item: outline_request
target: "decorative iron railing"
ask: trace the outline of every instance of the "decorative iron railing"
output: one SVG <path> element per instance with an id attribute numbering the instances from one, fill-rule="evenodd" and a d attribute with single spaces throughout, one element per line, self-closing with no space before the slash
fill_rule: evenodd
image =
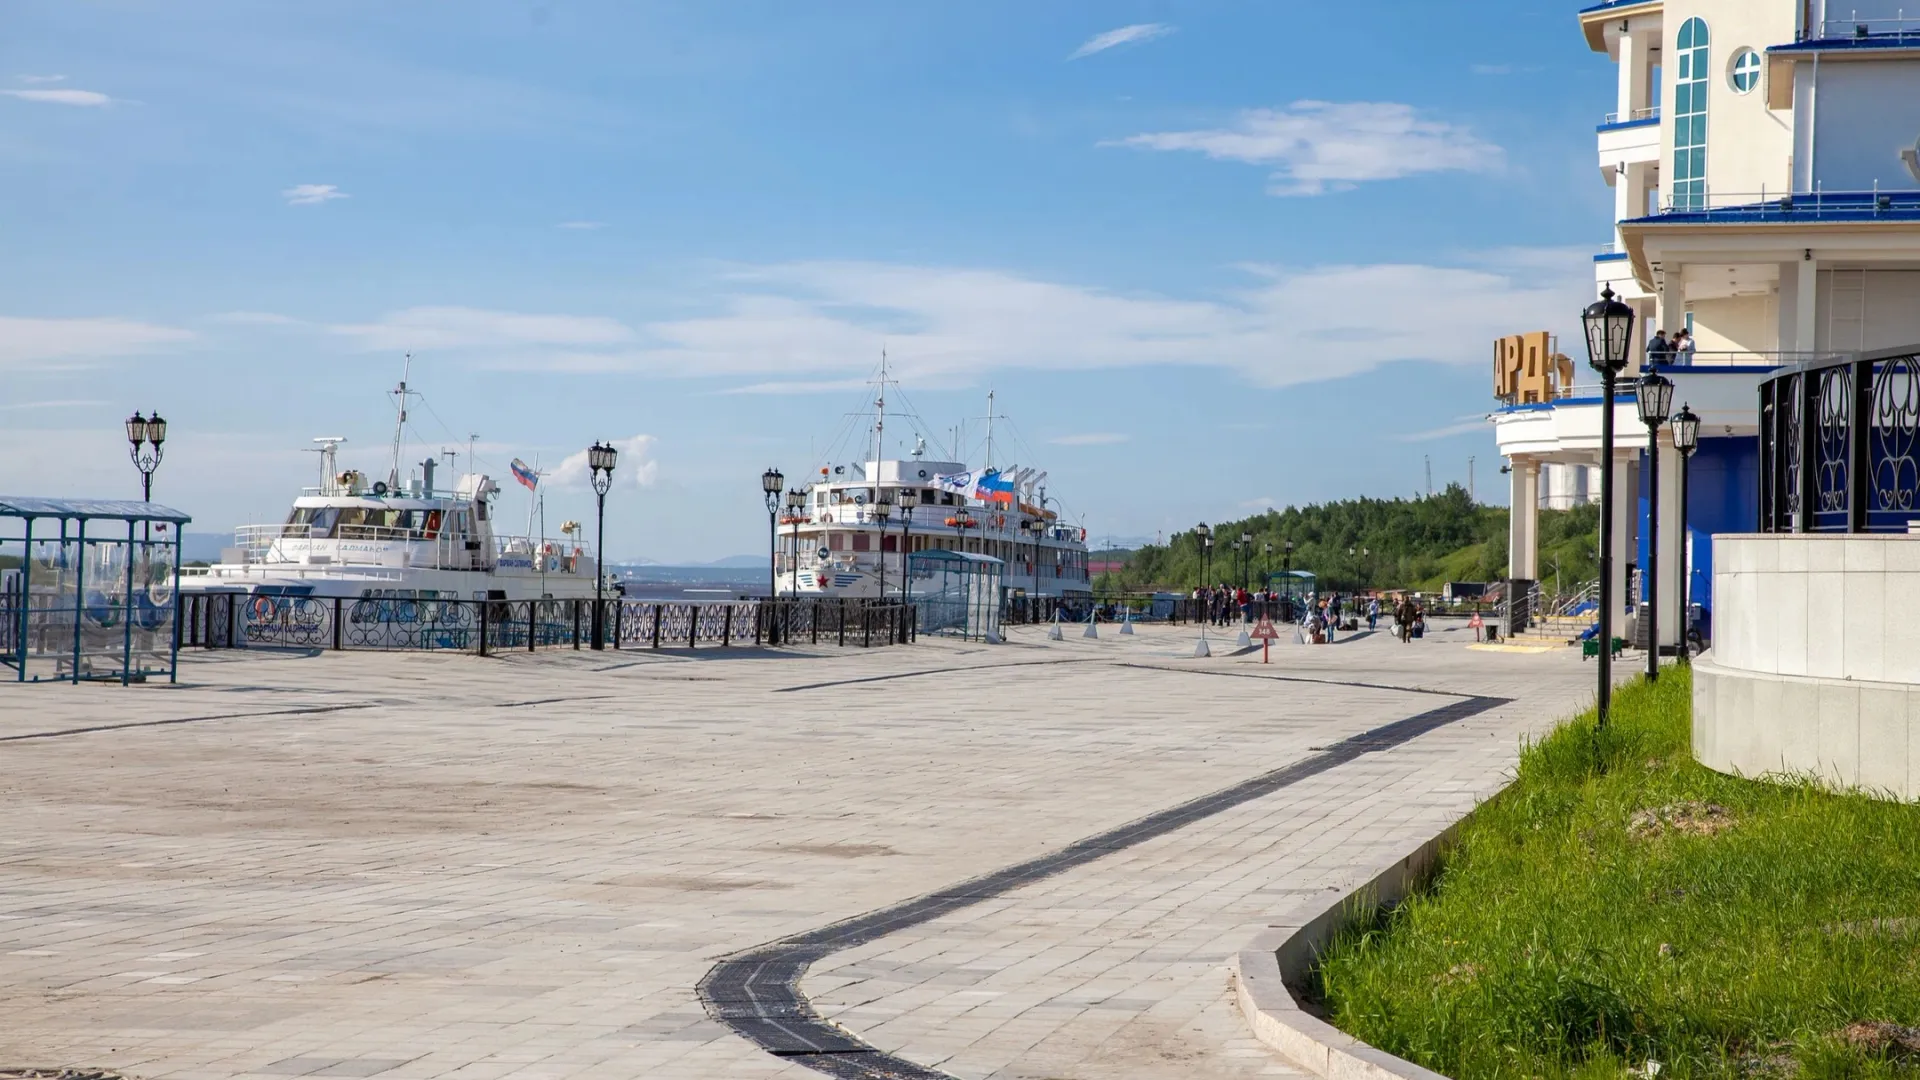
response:
<path id="1" fill-rule="evenodd" d="M 1920 351 L 1904 348 L 1796 365 L 1760 383 L 1760 530 L 1767 532 L 1905 532 L 1920 519 Z"/>
<path id="2" fill-rule="evenodd" d="M 395 598 L 334 598 L 233 592 L 197 592 L 182 596 L 181 645 L 196 648 L 280 648 L 339 650 L 498 652 L 592 647 L 593 599 L 470 600 Z M 872 646 L 911 642 L 917 634 L 912 607 L 895 602 L 847 600 L 750 600 L 702 603 L 607 599 L 603 603 L 603 643 L 610 649 L 661 649 L 793 644 Z"/>

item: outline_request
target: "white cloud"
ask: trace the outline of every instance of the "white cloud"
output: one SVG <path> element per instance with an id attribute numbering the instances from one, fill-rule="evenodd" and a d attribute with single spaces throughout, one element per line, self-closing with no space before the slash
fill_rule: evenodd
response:
<path id="1" fill-rule="evenodd" d="M 582 231 L 602 229 L 606 227 L 606 223 L 597 221 L 569 221 L 560 223 L 555 228 L 566 230 L 577 230 Z"/>
<path id="2" fill-rule="evenodd" d="M 1354 188 L 1357 183 L 1439 171 L 1487 172 L 1503 166 L 1504 151 L 1459 125 L 1423 118 L 1407 104 L 1376 102 L 1337 103 L 1303 99 L 1281 109 L 1243 110 L 1229 128 L 1138 134 L 1109 144 L 1163 151 L 1195 151 L 1212 158 L 1274 167 L 1268 192 L 1275 195 L 1315 195 Z"/>
<path id="3" fill-rule="evenodd" d="M 1397 441 L 1410 443 L 1432 441 L 1462 435 L 1480 433 L 1492 435 L 1492 427 L 1485 416 L 1435 429 L 1399 436 Z"/>
<path id="4" fill-rule="evenodd" d="M 286 315 L 268 312 L 235 311 L 214 314 L 206 317 L 208 321 L 222 324 L 248 326 L 272 326 L 291 327 L 308 325 L 305 321 Z"/>
<path id="5" fill-rule="evenodd" d="M 357 340 L 360 346 L 369 350 L 460 348 L 510 348 L 532 346 L 602 346 L 628 342 L 634 333 L 619 321 L 604 317 L 500 312 L 461 307 L 417 307 L 390 313 L 376 323 L 332 325 L 328 330 Z"/>
<path id="6" fill-rule="evenodd" d="M 638 326 L 627 343 L 625 326 L 606 320 L 464 312 L 469 320 L 540 319 L 580 331 L 581 347 L 501 349 L 484 361 L 495 367 L 549 371 L 636 372 L 668 377 L 764 376 L 753 392 L 841 389 L 867 374 L 883 342 L 908 384 L 967 383 L 992 370 L 1087 370 L 1164 365 L 1226 367 L 1261 385 L 1276 386 L 1344 377 L 1402 360 L 1481 366 L 1488 341 L 1522 327 L 1563 329 L 1591 288 L 1577 254 L 1555 263 L 1522 250 L 1505 252 L 1498 263 L 1472 256 L 1450 265 L 1392 264 L 1254 268 L 1248 287 L 1221 296 L 1188 298 L 1123 293 L 987 270 L 856 262 L 810 262 L 750 268 L 727 275 L 713 313 Z M 400 333 L 392 315 L 369 334 L 370 347 L 418 346 L 425 336 Z M 529 346 L 563 336 L 521 334 Z"/>
<path id="7" fill-rule="evenodd" d="M 94 407 L 106 405 L 106 401 L 90 399 L 61 399 L 4 404 L 0 404 L 0 410 L 25 410 L 63 408 Z"/>
<path id="8" fill-rule="evenodd" d="M 30 74 L 19 74 L 15 76 L 16 81 L 32 85 L 54 83 L 65 81 L 67 76 L 63 74 L 42 75 Z"/>
<path id="9" fill-rule="evenodd" d="M 1129 435 L 1117 433 L 1085 433 L 1057 437 L 1048 440 L 1052 445 L 1069 446 L 1097 446 L 1118 444 L 1131 440 Z"/>
<path id="10" fill-rule="evenodd" d="M 658 463 L 652 456 L 656 437 L 642 433 L 629 438 L 607 440 L 618 452 L 614 477 L 615 486 L 647 487 L 655 483 L 658 475 Z M 587 450 L 581 450 L 567 457 L 549 472 L 548 480 L 556 487 L 572 489 L 586 489 L 590 487 L 591 476 Z"/>
<path id="11" fill-rule="evenodd" d="M 4 89 L 0 94 L 32 102 L 88 107 L 96 107 L 110 105 L 114 99 L 103 93 L 93 91 L 73 89 Z"/>
<path id="12" fill-rule="evenodd" d="M 191 340 L 195 335 L 184 329 L 117 318 L 75 318 L 55 319 L 0 316 L 0 369 L 51 366 L 53 362 L 109 358 L 143 352 L 156 347 Z"/>
<path id="13" fill-rule="evenodd" d="M 1120 27 L 1094 36 L 1085 42 L 1068 57 L 1070 61 L 1087 57 L 1123 45 L 1149 41 L 1173 33 L 1176 27 L 1160 23 L 1143 23 Z"/>
<path id="14" fill-rule="evenodd" d="M 282 191 L 281 195 L 286 199 L 289 205 L 317 205 L 331 200 L 349 198 L 349 194 L 339 190 L 337 186 L 332 184 L 299 184 Z"/>

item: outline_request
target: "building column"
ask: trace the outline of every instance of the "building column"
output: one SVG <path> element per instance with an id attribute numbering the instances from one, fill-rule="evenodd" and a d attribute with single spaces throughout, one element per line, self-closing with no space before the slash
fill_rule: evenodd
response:
<path id="1" fill-rule="evenodd" d="M 1511 461 L 1510 496 L 1509 577 L 1529 581 L 1538 580 L 1538 517 L 1540 462 L 1531 459 L 1515 458 Z"/>
<path id="2" fill-rule="evenodd" d="M 1645 73 L 1642 69 L 1644 60 L 1639 56 L 1645 45 L 1632 32 L 1621 34 L 1618 40 L 1618 82 L 1616 111 L 1621 121 L 1630 120 L 1635 109 L 1643 106 L 1641 86 L 1645 83 Z"/>
<path id="3" fill-rule="evenodd" d="M 1625 614 L 1636 598 L 1628 593 L 1629 565 L 1637 562 L 1638 488 L 1638 470 L 1639 450 L 1624 451 L 1616 450 L 1613 455 L 1612 570 L 1611 594 L 1613 598 L 1613 617 L 1616 635 L 1625 637 Z"/>
<path id="4" fill-rule="evenodd" d="M 1685 550 L 1685 523 L 1681 517 L 1680 490 L 1681 455 L 1673 448 L 1670 428 L 1662 428 L 1658 480 L 1659 488 L 1659 631 L 1661 645 L 1674 645 L 1680 642 L 1686 582 L 1682 574 L 1682 557 Z"/>
<path id="5" fill-rule="evenodd" d="M 1817 348 L 1817 322 L 1818 260 L 1811 257 L 1810 250 L 1796 266 L 1791 344 L 1783 343 L 1782 347 L 1803 353 L 1813 353 Z"/>

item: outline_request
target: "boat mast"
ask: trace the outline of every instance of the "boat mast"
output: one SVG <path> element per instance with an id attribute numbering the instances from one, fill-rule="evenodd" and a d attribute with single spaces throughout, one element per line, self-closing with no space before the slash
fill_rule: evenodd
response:
<path id="1" fill-rule="evenodd" d="M 396 494 L 400 493 L 399 476 L 404 427 L 408 417 L 407 408 L 407 400 L 411 392 L 408 387 L 408 380 L 410 376 L 411 354 L 407 352 L 403 369 L 403 377 L 393 394 L 396 401 L 397 418 L 392 450 L 392 462 L 387 486 L 389 493 Z"/>
<path id="2" fill-rule="evenodd" d="M 994 464 L 993 443 L 993 433 L 995 394 L 991 388 L 988 393 L 988 413 L 986 418 L 987 428 L 985 455 L 985 468 L 991 470 Z"/>
<path id="3" fill-rule="evenodd" d="M 884 447 L 884 438 L 885 396 L 888 368 L 888 359 L 886 351 L 883 345 L 880 372 L 877 381 L 876 414 L 874 428 L 873 450 L 874 474 L 867 479 L 877 484 L 879 479 L 879 465 Z"/>

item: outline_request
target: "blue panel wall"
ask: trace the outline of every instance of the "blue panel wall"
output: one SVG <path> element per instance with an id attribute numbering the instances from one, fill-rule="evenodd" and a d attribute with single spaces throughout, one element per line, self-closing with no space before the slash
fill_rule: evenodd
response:
<path id="1" fill-rule="evenodd" d="M 1691 601 L 1712 610 L 1712 533 L 1750 533 L 1758 530 L 1759 463 L 1757 437 L 1703 438 L 1691 462 L 1688 516 L 1694 554 L 1689 591 Z"/>

